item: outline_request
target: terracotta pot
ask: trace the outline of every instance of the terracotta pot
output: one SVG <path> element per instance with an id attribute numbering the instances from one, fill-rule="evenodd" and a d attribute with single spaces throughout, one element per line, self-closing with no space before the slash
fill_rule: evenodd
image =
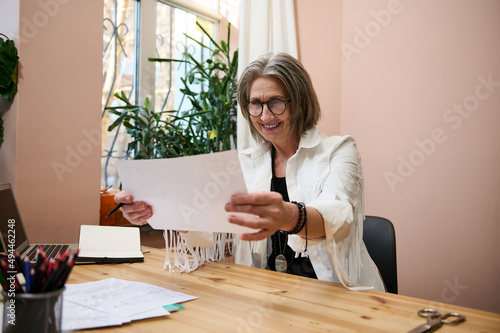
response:
<path id="1" fill-rule="evenodd" d="M 101 195 L 100 218 L 100 225 L 111 226 L 128 225 L 132 224 L 126 220 L 123 216 L 121 210 L 118 210 L 110 216 L 106 218 L 106 215 L 117 205 L 114 199 L 114 195 L 120 191 L 111 189 L 109 190 L 101 189 Z"/>

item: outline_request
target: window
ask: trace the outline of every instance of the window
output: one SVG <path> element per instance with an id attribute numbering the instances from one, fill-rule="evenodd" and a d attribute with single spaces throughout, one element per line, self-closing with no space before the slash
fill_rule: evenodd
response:
<path id="1" fill-rule="evenodd" d="M 115 160 L 130 158 L 125 154 L 129 138 L 124 129 L 119 127 L 108 133 L 107 128 L 117 117 L 104 111 L 106 107 L 119 105 L 118 100 L 112 95 L 123 91 L 132 103 L 142 105 L 147 96 L 155 110 L 182 110 L 189 107 L 189 102 L 179 90 L 182 86 L 179 79 L 188 69 L 184 63 L 157 63 L 148 62 L 147 58 L 163 58 L 182 59 L 183 52 L 188 52 L 198 59 L 203 60 L 204 54 L 199 45 L 186 37 L 187 35 L 205 43 L 210 42 L 203 39 L 203 35 L 196 25 L 197 21 L 217 40 L 219 11 L 237 27 L 238 0 L 199 0 L 195 1 L 177 0 L 168 1 L 150 0 L 104 0 L 103 68 L 103 93 L 102 97 L 103 113 L 103 125 L 102 170 L 101 185 L 119 188 L 119 181 L 116 173 Z M 151 21 L 149 17 L 156 17 Z"/>
<path id="2" fill-rule="evenodd" d="M 205 59 L 204 52 L 201 47 L 186 37 L 188 35 L 206 45 L 208 41 L 196 24 L 197 20 L 209 34 L 213 35 L 214 27 L 214 22 L 197 16 L 180 9 L 172 7 L 164 3 L 158 2 L 157 7 L 156 44 L 155 57 L 161 58 L 184 59 L 183 53 L 188 53 L 192 55 L 197 59 L 201 60 Z M 183 104 L 190 102 L 182 96 L 176 87 L 181 87 L 180 77 L 184 75 L 188 69 L 186 63 L 155 63 L 155 110 L 184 110 L 187 106 Z"/>
<path id="3" fill-rule="evenodd" d="M 127 135 L 123 128 L 118 128 L 113 132 L 108 132 L 107 127 L 114 121 L 105 111 L 105 107 L 113 105 L 115 92 L 123 91 L 132 101 L 135 88 L 136 56 L 135 47 L 136 21 L 135 14 L 137 3 L 133 0 L 105 0 L 104 5 L 103 38 L 103 84 L 102 105 L 103 127 L 101 169 L 101 185 L 118 187 L 114 158 L 124 158 L 128 139 Z"/>

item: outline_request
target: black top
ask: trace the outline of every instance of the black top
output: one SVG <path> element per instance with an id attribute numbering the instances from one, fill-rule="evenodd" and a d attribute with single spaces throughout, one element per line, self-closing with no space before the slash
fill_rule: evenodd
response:
<path id="1" fill-rule="evenodd" d="M 285 232 L 279 230 L 271 236 L 272 242 L 272 252 L 268 259 L 268 265 L 271 270 L 276 270 L 275 265 L 275 259 L 277 255 L 284 254 L 287 260 L 287 269 L 286 273 L 308 277 L 313 278 L 317 278 L 309 258 L 300 255 L 295 259 L 295 252 L 287 245 L 288 234 Z M 282 196 L 284 201 L 289 202 L 289 199 L 286 184 L 286 177 L 279 178 L 274 176 L 274 191 L 280 193 Z"/>

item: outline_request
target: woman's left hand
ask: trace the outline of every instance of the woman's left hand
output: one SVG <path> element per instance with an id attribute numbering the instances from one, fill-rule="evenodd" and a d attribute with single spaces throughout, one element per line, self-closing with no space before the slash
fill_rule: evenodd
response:
<path id="1" fill-rule="evenodd" d="M 226 212 L 240 212 L 254 215 L 236 215 L 230 214 L 228 217 L 228 222 L 258 230 L 256 233 L 244 233 L 239 237 L 243 240 L 249 241 L 265 239 L 273 234 L 278 230 L 289 230 L 293 229 L 298 218 L 298 210 L 297 205 L 283 201 L 281 194 L 274 192 L 260 192 L 248 194 L 241 193 L 232 195 L 231 200 L 225 206 Z"/>

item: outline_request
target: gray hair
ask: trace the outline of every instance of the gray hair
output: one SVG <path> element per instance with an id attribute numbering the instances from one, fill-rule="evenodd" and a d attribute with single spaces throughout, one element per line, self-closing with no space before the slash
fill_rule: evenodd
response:
<path id="1" fill-rule="evenodd" d="M 238 82 L 237 93 L 237 98 L 243 115 L 249 123 L 251 134 L 257 142 L 263 142 L 264 139 L 253 125 L 249 113 L 245 110 L 245 106 L 249 101 L 249 92 L 251 84 L 256 78 L 263 77 L 274 77 L 279 79 L 285 86 L 290 96 L 292 104 L 290 123 L 290 130 L 295 132 L 299 137 L 307 131 L 315 126 L 321 116 L 321 112 L 317 96 L 313 87 L 312 82 L 308 73 L 300 62 L 289 54 L 283 53 L 267 53 L 250 63 L 243 71 Z"/>

